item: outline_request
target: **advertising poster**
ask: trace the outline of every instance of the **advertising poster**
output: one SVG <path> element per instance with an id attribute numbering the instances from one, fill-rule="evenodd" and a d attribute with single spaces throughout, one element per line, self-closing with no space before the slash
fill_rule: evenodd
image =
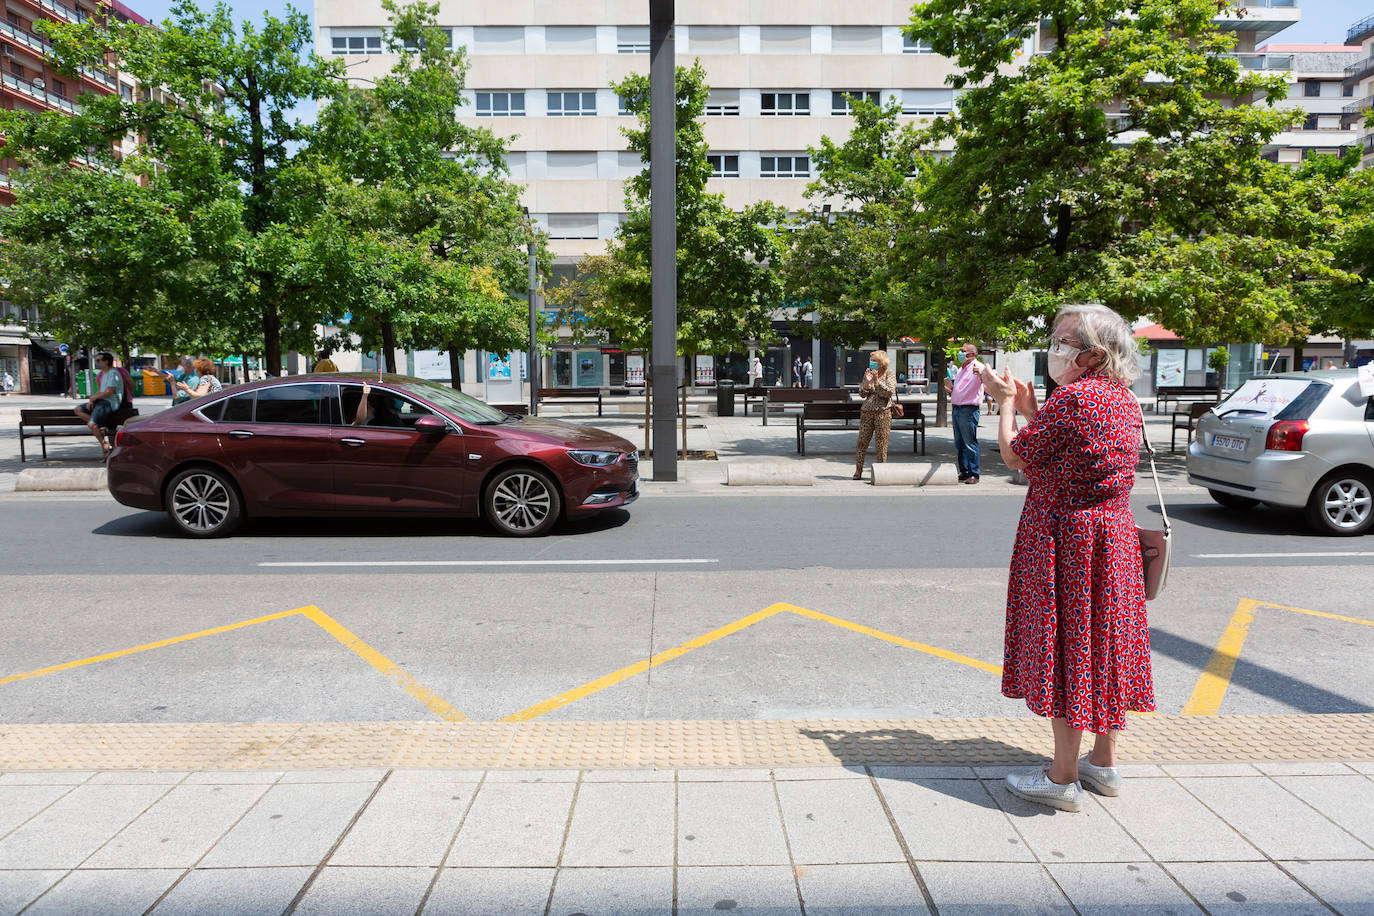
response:
<path id="1" fill-rule="evenodd" d="M 714 371 L 714 359 L 710 356 L 703 356 L 699 355 L 695 357 L 695 385 L 713 385 L 715 382 Z"/>
<path id="2" fill-rule="evenodd" d="M 645 369 L 643 356 L 631 354 L 626 356 L 626 387 L 643 387 L 645 383 Z"/>
<path id="3" fill-rule="evenodd" d="M 1370 362 L 1362 365 L 1358 368 L 1358 378 L 1361 395 L 1365 397 L 1374 397 L 1374 362 Z"/>
<path id="4" fill-rule="evenodd" d="M 1175 386 L 1180 386 L 1184 384 L 1184 363 L 1185 351 L 1177 349 L 1164 350 L 1160 349 L 1158 353 L 1156 369 L 1156 387 Z"/>
<path id="5" fill-rule="evenodd" d="M 512 378 L 512 369 L 509 355 L 502 356 L 491 352 L 488 356 L 488 365 L 487 380 L 495 382 L 510 382 Z"/>
<path id="6" fill-rule="evenodd" d="M 444 351 L 430 350 L 423 350 L 414 352 L 415 376 L 422 379 L 441 381 L 450 381 L 450 362 L 448 353 Z"/>
<path id="7" fill-rule="evenodd" d="M 1309 383 L 1305 379 L 1260 377 L 1248 380 L 1221 405 L 1214 410 L 1220 417 L 1234 411 L 1241 411 L 1248 415 L 1260 413 L 1272 416 L 1286 407 L 1307 388 Z"/>

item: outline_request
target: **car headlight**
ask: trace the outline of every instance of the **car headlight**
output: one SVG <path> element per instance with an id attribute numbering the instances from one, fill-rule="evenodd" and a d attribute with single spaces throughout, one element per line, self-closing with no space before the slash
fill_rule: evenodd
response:
<path id="1" fill-rule="evenodd" d="M 568 450 L 567 454 L 575 461 L 586 466 L 597 467 L 605 467 L 613 464 L 623 455 L 619 451 L 612 451 Z"/>

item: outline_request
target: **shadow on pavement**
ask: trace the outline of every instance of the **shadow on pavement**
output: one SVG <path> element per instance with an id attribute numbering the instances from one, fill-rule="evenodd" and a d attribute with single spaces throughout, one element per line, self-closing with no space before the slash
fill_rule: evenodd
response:
<path id="1" fill-rule="evenodd" d="M 1262 506 L 1247 510 L 1233 510 L 1209 502 L 1204 503 L 1176 505 L 1170 502 L 1169 511 L 1172 520 L 1186 522 L 1199 527 L 1222 531 L 1261 536 L 1302 537 L 1320 537 L 1317 533 L 1307 525 L 1300 510 Z M 1157 503 L 1153 503 L 1148 507 L 1157 513 L 1159 508 Z"/>
<path id="2" fill-rule="evenodd" d="M 447 518 L 345 517 L 326 516 L 311 518 L 250 518 L 232 535 L 230 539 L 267 538 L 356 538 L 471 537 L 510 540 L 480 520 Z M 112 520 L 93 529 L 93 534 L 118 537 L 184 539 L 164 512 L 139 511 Z M 631 518 L 630 512 L 622 509 L 608 509 L 586 519 L 566 520 L 559 523 L 546 538 L 553 538 L 584 535 L 620 528 Z"/>

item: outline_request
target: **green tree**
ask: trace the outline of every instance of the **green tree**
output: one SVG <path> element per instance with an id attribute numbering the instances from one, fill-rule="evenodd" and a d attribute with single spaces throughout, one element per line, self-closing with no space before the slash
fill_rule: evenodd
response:
<path id="1" fill-rule="evenodd" d="M 774 312 L 783 304 L 783 286 L 775 270 L 785 252 L 776 234 L 785 212 L 771 203 L 757 202 L 737 211 L 727 206 L 722 195 L 705 191 L 711 172 L 701 120 L 709 91 L 700 62 L 690 68 L 676 68 L 677 353 L 722 355 L 740 349 L 746 339 L 769 340 Z M 651 248 L 650 171 L 648 167 L 626 182 L 627 218 L 604 255 L 583 259 L 575 279 L 549 292 L 550 301 L 561 306 L 564 323 L 605 330 L 630 348 L 647 350 L 651 342 Z M 630 150 L 649 160 L 649 78 L 633 74 L 613 87 L 638 120 L 638 127 L 623 128 Z"/>

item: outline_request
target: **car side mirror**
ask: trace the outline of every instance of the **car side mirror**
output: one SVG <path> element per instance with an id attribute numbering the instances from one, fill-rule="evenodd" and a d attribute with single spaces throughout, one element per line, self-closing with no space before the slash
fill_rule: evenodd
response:
<path id="1" fill-rule="evenodd" d="M 441 418 L 434 416 L 422 416 L 416 420 L 414 427 L 417 432 L 434 435 L 443 435 L 448 429 L 448 424 Z"/>

